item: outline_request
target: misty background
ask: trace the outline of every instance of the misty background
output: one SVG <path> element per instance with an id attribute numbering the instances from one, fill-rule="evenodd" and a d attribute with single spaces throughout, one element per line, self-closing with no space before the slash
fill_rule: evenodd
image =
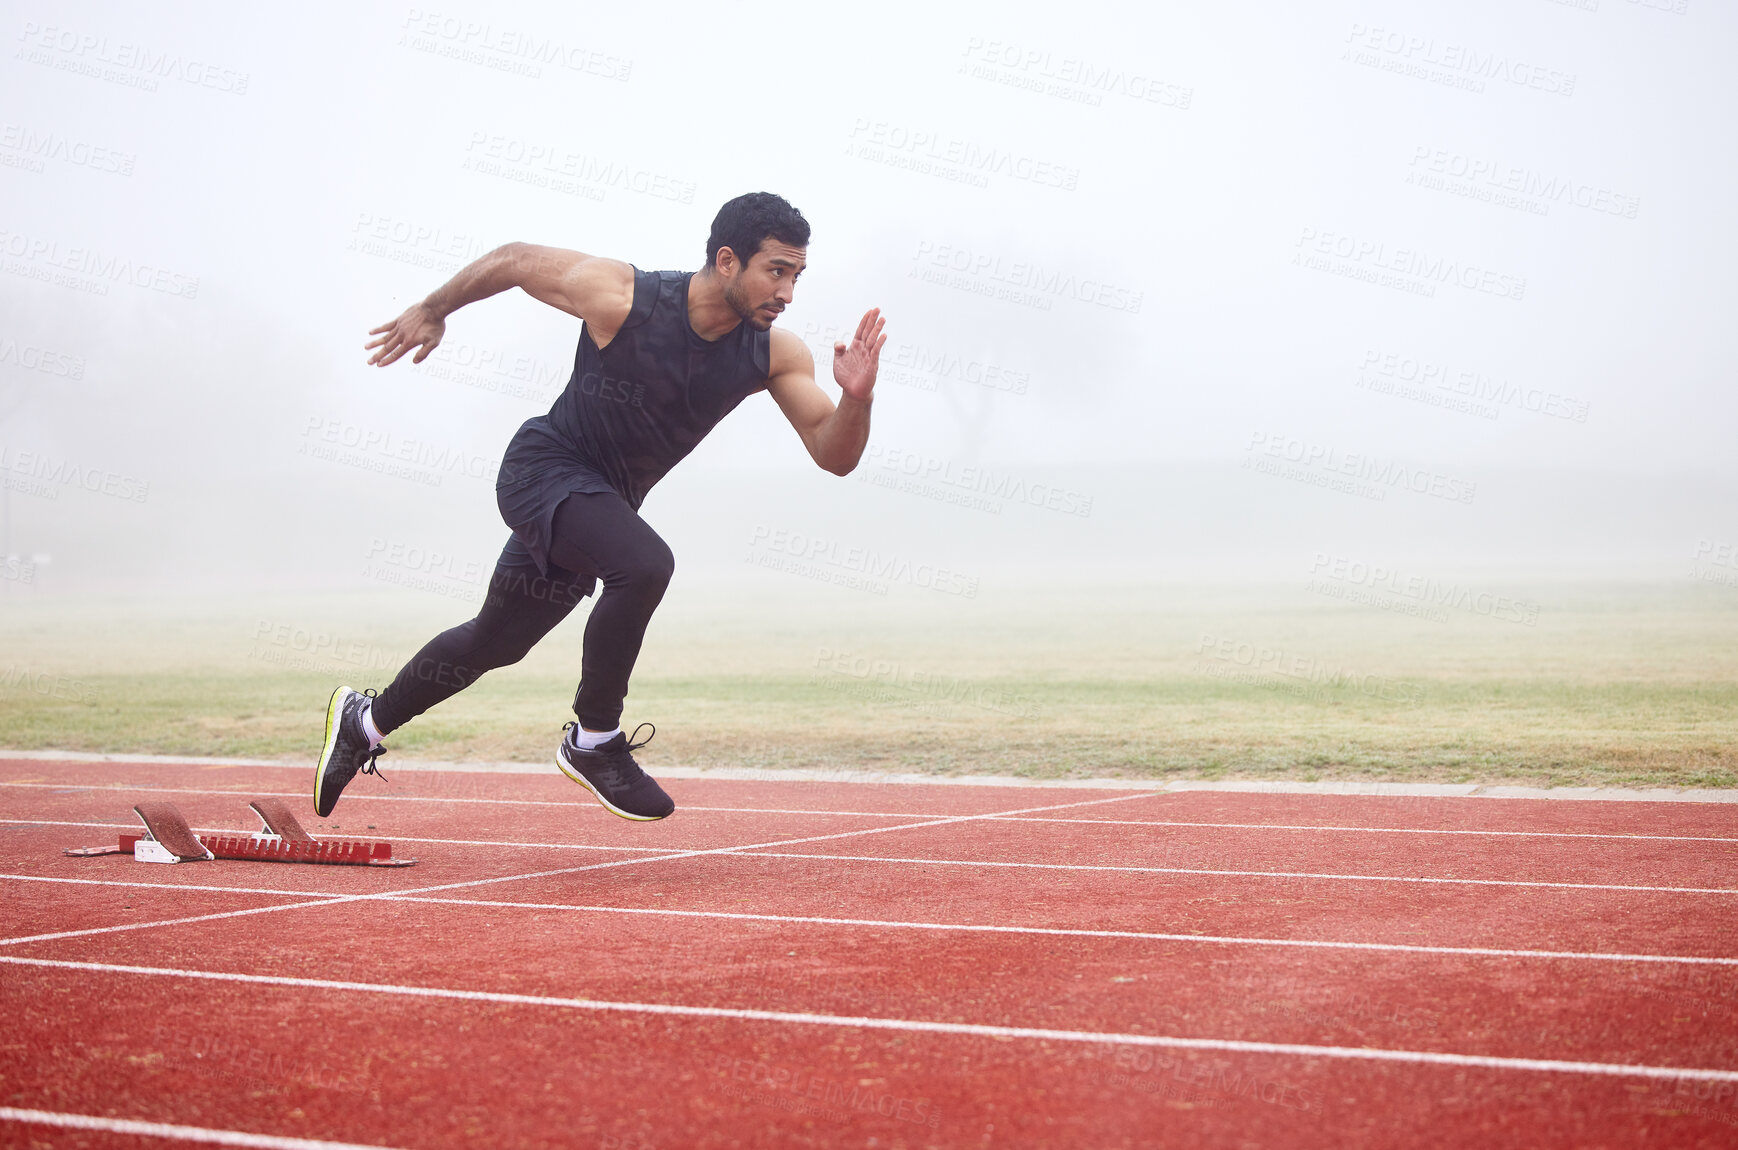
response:
<path id="1" fill-rule="evenodd" d="M 1677 580 L 1738 574 L 1733 210 L 1738 10 L 1706 0 L 1433 0 L 1410 2 L 766 7 L 746 4 L 133 5 L 5 2 L 0 14 L 0 546 L 10 595 L 379 591 L 408 581 L 475 588 L 507 537 L 493 501 L 493 472 L 515 427 L 547 409 L 570 371 L 580 322 L 513 291 L 455 313 L 441 349 L 421 366 L 366 367 L 366 335 L 492 247 L 518 239 L 626 259 L 643 268 L 698 268 L 717 206 L 745 190 L 778 191 L 813 223 L 808 269 L 782 322 L 818 350 L 818 375 L 833 392 L 826 348 L 874 305 L 889 328 L 868 456 L 848 479 L 819 472 L 768 396 L 748 400 L 649 496 L 642 512 L 677 552 L 677 584 L 828 595 L 901 559 L 894 597 L 937 590 L 1164 580 L 1300 583 L 1340 561 L 1438 577 Z"/>

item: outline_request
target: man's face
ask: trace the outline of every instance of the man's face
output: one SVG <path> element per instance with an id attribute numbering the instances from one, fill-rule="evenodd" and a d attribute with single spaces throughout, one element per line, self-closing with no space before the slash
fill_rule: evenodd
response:
<path id="1" fill-rule="evenodd" d="M 805 249 L 783 243 L 768 236 L 746 264 L 733 260 L 734 275 L 727 273 L 723 297 L 741 319 L 757 330 L 767 330 L 793 298 L 795 282 L 806 266 Z"/>

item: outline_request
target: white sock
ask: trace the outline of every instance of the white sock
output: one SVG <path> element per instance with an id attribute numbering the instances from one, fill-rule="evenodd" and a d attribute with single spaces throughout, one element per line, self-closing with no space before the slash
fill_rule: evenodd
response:
<path id="1" fill-rule="evenodd" d="M 371 703 L 366 705 L 361 715 L 361 725 L 370 742 L 370 749 L 380 744 L 386 737 L 378 731 L 372 719 Z"/>
<path id="2" fill-rule="evenodd" d="M 621 733 L 619 727 L 606 732 L 592 732 L 576 725 L 569 733 L 569 739 L 576 748 L 591 751 Z"/>

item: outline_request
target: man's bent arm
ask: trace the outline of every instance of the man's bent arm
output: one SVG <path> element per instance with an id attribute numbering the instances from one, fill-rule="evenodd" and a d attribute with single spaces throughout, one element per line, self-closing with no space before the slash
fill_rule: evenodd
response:
<path id="1" fill-rule="evenodd" d="M 511 243 L 492 250 L 463 268 L 450 280 L 425 298 L 421 305 L 431 318 L 441 320 L 465 305 L 479 301 L 519 285 L 519 270 L 515 250 L 522 245 Z"/>
<path id="2" fill-rule="evenodd" d="M 842 393 L 836 406 L 815 382 L 813 357 L 801 340 L 792 333 L 774 329 L 769 390 L 818 466 L 841 477 L 852 471 L 860 460 L 868 440 L 879 351 L 886 339 L 878 308 L 866 315 L 849 347 L 841 343 L 835 349 L 835 379 Z"/>
<path id="3" fill-rule="evenodd" d="M 413 348 L 421 348 L 412 362 L 420 362 L 442 341 L 446 316 L 462 307 L 518 286 L 534 297 L 590 323 L 600 346 L 610 340 L 628 314 L 633 294 L 633 268 L 624 262 L 568 250 L 515 242 L 498 247 L 461 269 L 452 279 L 395 320 L 369 332 L 378 338 L 366 346 L 375 352 L 369 363 L 387 366 Z"/>
<path id="4" fill-rule="evenodd" d="M 872 397 L 861 400 L 842 394 L 837 405 L 815 432 L 813 455 L 819 465 L 833 474 L 843 476 L 849 474 L 859 462 L 868 442 L 871 422 Z"/>
<path id="5" fill-rule="evenodd" d="M 443 319 L 462 306 L 519 286 L 533 297 L 582 319 L 607 320 L 611 302 L 632 302 L 632 267 L 624 262 L 553 247 L 514 242 L 498 247 L 467 266 L 423 302 L 435 318 Z"/>

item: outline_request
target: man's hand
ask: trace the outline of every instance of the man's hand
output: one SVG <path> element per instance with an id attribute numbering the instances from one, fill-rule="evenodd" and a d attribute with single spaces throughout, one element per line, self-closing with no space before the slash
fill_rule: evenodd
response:
<path id="1" fill-rule="evenodd" d="M 864 315 L 849 346 L 842 342 L 835 342 L 834 379 L 845 395 L 857 400 L 870 399 L 876 379 L 880 351 L 886 340 L 883 330 L 885 321 L 881 316 L 879 308 L 874 308 Z"/>
<path id="2" fill-rule="evenodd" d="M 413 348 L 421 347 L 413 359 L 413 364 L 421 363 L 440 343 L 444 335 L 444 319 L 434 316 L 422 302 L 409 307 L 399 318 L 372 330 L 369 334 L 379 337 L 366 345 L 365 350 L 373 350 L 375 354 L 367 361 L 371 365 L 388 366 Z"/>

